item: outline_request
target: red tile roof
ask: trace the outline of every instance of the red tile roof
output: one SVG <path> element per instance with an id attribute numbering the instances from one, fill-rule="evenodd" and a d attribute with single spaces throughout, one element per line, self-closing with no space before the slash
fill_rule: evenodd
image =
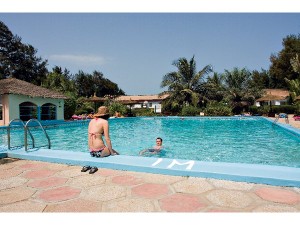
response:
<path id="1" fill-rule="evenodd" d="M 28 82 L 24 81 L 14 78 L 6 78 L 8 79 L 4 79 L 0 80 L 0 95 L 9 94 L 16 94 L 29 96 L 34 97 L 41 97 L 59 99 L 69 99 L 66 96 L 56 91 L 51 90 L 46 88 L 35 85 Z"/>

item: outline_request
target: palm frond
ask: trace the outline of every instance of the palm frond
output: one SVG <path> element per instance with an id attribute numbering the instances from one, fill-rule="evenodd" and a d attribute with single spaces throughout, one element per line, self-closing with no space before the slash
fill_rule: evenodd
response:
<path id="1" fill-rule="evenodd" d="M 210 65 L 205 66 L 201 71 L 200 71 L 194 75 L 190 82 L 191 85 L 190 86 L 192 87 L 197 85 L 202 77 L 213 71 L 212 68 L 212 66 Z"/>

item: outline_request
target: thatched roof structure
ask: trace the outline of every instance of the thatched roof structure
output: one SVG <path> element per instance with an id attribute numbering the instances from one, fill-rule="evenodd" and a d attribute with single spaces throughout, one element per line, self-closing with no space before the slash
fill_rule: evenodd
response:
<path id="1" fill-rule="evenodd" d="M 262 101 L 271 101 L 280 100 L 284 100 L 289 96 L 289 92 L 288 90 L 280 89 L 264 89 L 264 95 L 260 98 L 256 100 L 257 102 Z"/>
<path id="2" fill-rule="evenodd" d="M 256 100 L 257 101 L 270 101 L 281 100 L 285 100 L 286 98 L 287 97 L 279 96 L 271 95 L 267 95 L 265 96 L 264 96 Z"/>
<path id="3" fill-rule="evenodd" d="M 88 99 L 87 97 L 85 101 L 92 102 L 103 102 L 107 101 L 108 98 L 102 97 L 100 97 L 96 96 L 95 92 L 94 94 L 95 95 L 89 98 Z"/>
<path id="4" fill-rule="evenodd" d="M 7 78 L 5 79 L 1 79 L 0 82 L 0 95 L 9 94 L 16 94 L 28 96 L 33 97 L 40 97 L 58 99 L 69 99 L 66 96 L 56 91 L 50 90 L 46 88 L 35 85 L 15 78 Z"/>
<path id="5" fill-rule="evenodd" d="M 141 103 L 146 101 L 150 102 L 161 101 L 169 97 L 169 94 L 165 94 L 160 96 L 158 95 L 136 95 L 124 96 L 120 96 L 116 98 L 115 97 L 115 101 L 117 101 L 124 104 L 128 104 Z"/>
<path id="6" fill-rule="evenodd" d="M 108 100 L 108 98 L 104 97 L 100 97 L 96 96 L 96 93 L 93 94 L 95 95 L 89 98 L 86 98 L 85 101 L 90 102 L 94 102 L 94 109 L 95 113 L 97 109 L 97 103 L 103 102 L 102 103 Z"/>

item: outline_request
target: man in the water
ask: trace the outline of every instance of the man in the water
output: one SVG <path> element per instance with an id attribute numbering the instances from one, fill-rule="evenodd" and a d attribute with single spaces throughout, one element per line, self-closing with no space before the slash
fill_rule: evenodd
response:
<path id="1" fill-rule="evenodd" d="M 162 138 L 158 137 L 156 139 L 156 145 L 152 147 L 154 148 L 152 148 L 143 150 L 138 154 L 142 155 L 146 152 L 153 153 L 151 154 L 156 154 L 160 152 L 163 147 L 162 144 L 163 141 Z"/>

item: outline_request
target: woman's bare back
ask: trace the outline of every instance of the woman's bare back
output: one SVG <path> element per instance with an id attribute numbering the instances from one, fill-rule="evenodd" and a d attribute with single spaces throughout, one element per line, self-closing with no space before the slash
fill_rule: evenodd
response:
<path id="1" fill-rule="evenodd" d="M 88 129 L 88 145 L 90 150 L 96 150 L 105 147 L 102 137 L 104 134 L 104 128 L 105 120 L 97 118 L 98 119 L 92 119 L 89 124 Z"/>

